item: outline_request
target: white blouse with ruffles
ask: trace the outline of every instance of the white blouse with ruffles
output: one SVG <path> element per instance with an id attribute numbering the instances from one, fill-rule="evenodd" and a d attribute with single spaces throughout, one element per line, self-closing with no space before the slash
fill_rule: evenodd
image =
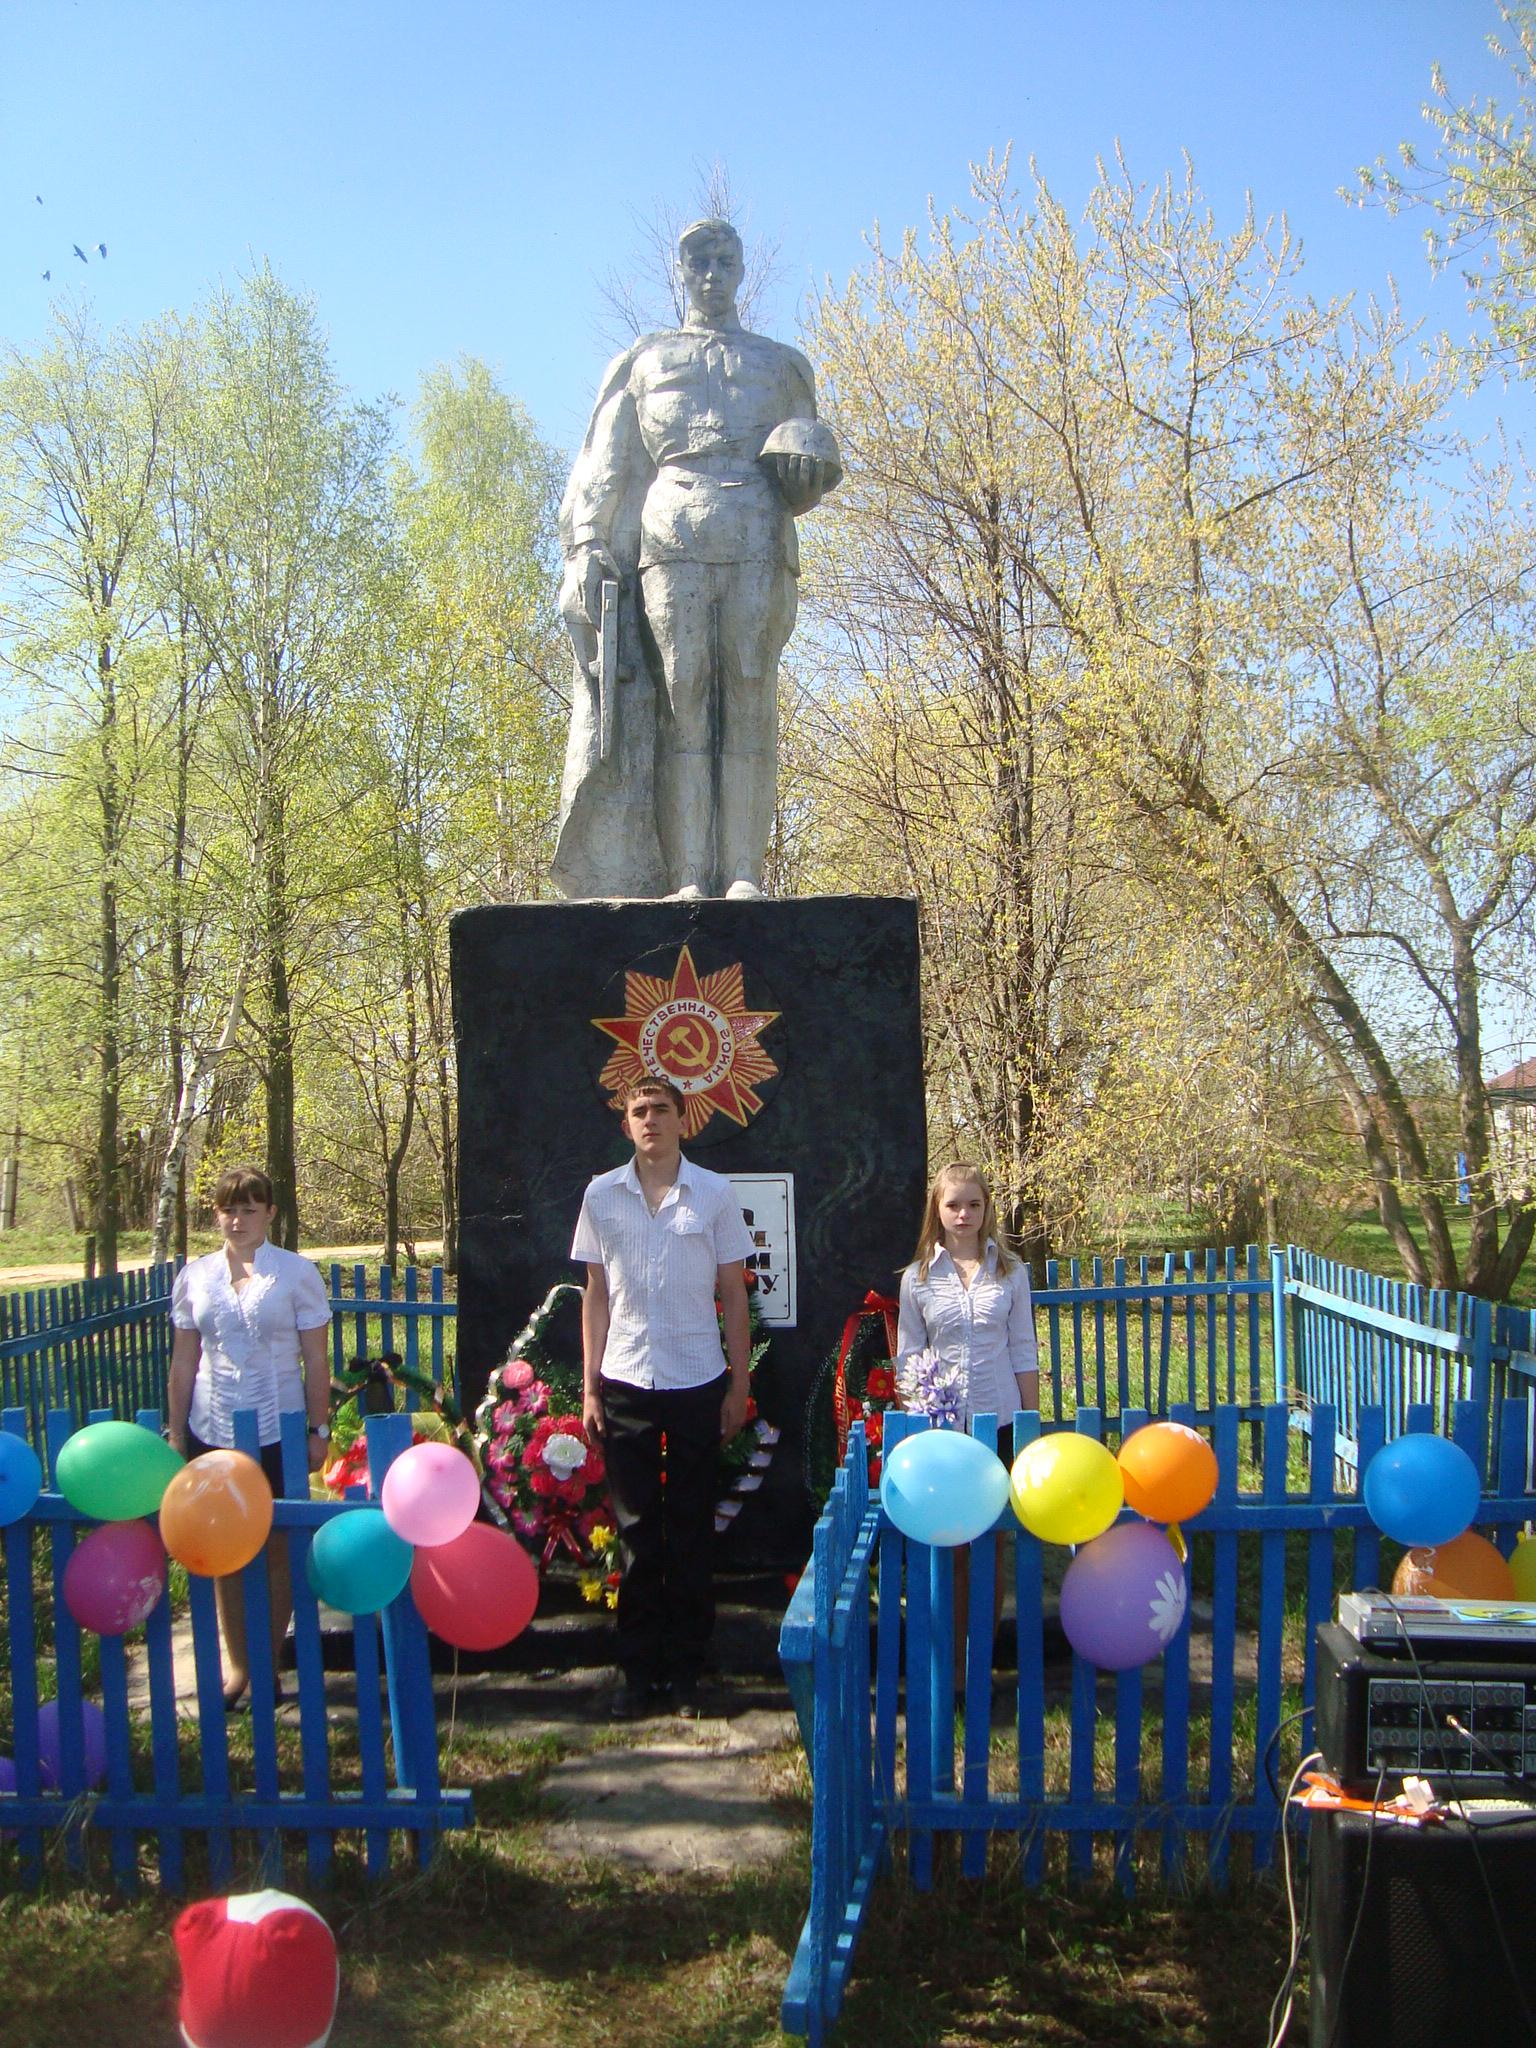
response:
<path id="1" fill-rule="evenodd" d="M 254 1254 L 252 1279 L 236 1294 L 223 1249 L 189 1262 L 177 1276 L 172 1293 L 171 1320 L 177 1329 L 197 1331 L 203 1344 L 188 1417 L 190 1431 L 209 1446 L 228 1447 L 234 1443 L 233 1417 L 238 1410 L 255 1409 L 263 1446 L 280 1441 L 282 1412 L 306 1408 L 304 1377 L 297 1333 L 330 1325 L 331 1312 L 325 1286 L 316 1267 L 309 1260 L 263 1241 Z"/>
<path id="2" fill-rule="evenodd" d="M 932 1256 L 926 1277 L 919 1278 L 915 1262 L 901 1276 L 897 1352 L 898 1364 L 927 1348 L 963 1370 L 965 1392 L 965 1421 L 982 1412 L 996 1415 L 1002 1427 L 1008 1426 L 1019 1403 L 1016 1375 L 1039 1370 L 1029 1270 L 1022 1262 L 1000 1272 L 996 1242 L 989 1239 L 980 1267 L 967 1288 L 947 1250 L 941 1246 Z"/>

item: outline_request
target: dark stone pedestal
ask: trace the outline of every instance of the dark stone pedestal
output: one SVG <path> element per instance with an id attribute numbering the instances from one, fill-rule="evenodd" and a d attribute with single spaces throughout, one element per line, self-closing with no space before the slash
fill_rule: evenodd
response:
<path id="1" fill-rule="evenodd" d="M 926 1151 L 916 906 L 901 899 L 821 898 L 794 901 L 608 902 L 500 906 L 461 912 L 452 923 L 452 967 L 460 1095 L 461 1260 L 457 1346 L 463 1394 L 472 1409 L 511 1339 L 556 1280 L 584 1278 L 568 1254 L 586 1181 L 630 1156 L 611 1097 L 631 1063 L 668 1067 L 706 1121 L 683 1145 L 690 1158 L 719 1173 L 769 1177 L 742 1199 L 764 1231 L 762 1306 L 774 1311 L 794 1286 L 794 1327 L 770 1327 L 771 1349 L 759 1376 L 763 1412 L 785 1431 L 760 1491 L 750 1496 L 722 1549 L 722 1564 L 803 1560 L 809 1512 L 803 1481 L 803 1417 L 813 1378 L 868 1288 L 890 1292 L 915 1239 L 924 1188 Z M 783 1257 L 781 1175 L 793 1176 L 793 1271 Z"/>

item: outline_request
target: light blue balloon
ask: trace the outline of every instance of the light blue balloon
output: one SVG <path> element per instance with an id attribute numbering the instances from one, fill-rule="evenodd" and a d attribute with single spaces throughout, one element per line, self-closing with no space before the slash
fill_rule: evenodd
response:
<path id="1" fill-rule="evenodd" d="M 1464 1533 L 1474 1522 L 1482 1495 L 1476 1464 L 1460 1446 L 1444 1437 L 1426 1433 L 1406 1434 L 1377 1450 L 1366 1467 L 1362 1495 L 1371 1518 L 1388 1537 L 1410 1547 L 1436 1547 Z"/>
<path id="2" fill-rule="evenodd" d="M 906 1437 L 885 1459 L 881 1480 L 881 1504 L 892 1523 L 907 1537 L 930 1545 L 950 1547 L 972 1542 L 992 1528 L 1009 1503 L 1009 1474 L 997 1454 L 976 1439 L 956 1431 L 931 1429 Z"/>
<path id="3" fill-rule="evenodd" d="M 26 1516 L 36 1503 L 42 1487 L 42 1468 L 37 1456 L 25 1438 L 0 1429 L 0 1527 L 11 1525 Z"/>
<path id="4" fill-rule="evenodd" d="M 404 1589 L 409 1580 L 414 1550 L 390 1529 L 379 1507 L 358 1505 L 328 1519 L 316 1533 L 309 1550 L 306 1573 L 312 1591 L 329 1606 L 348 1614 L 373 1613 L 389 1605 Z"/>

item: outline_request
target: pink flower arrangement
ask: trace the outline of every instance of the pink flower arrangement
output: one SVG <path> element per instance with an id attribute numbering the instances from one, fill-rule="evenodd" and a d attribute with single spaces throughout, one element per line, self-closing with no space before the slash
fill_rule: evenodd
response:
<path id="1" fill-rule="evenodd" d="M 546 1563 L 557 1548 L 571 1552 L 583 1563 L 591 1558 L 590 1532 L 610 1520 L 604 1490 L 606 1468 L 599 1450 L 588 1442 L 578 1413 L 552 1413 L 552 1390 L 523 1358 L 513 1357 L 494 1372 L 477 1418 L 487 1487 L 519 1536 L 540 1550 Z"/>

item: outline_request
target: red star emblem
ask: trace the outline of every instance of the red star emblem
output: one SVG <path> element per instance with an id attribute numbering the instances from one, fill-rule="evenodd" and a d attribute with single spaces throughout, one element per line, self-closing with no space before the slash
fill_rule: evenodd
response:
<path id="1" fill-rule="evenodd" d="M 635 970 L 625 972 L 625 1016 L 590 1020 L 616 1044 L 601 1073 L 600 1084 L 614 1091 L 609 1106 L 622 1110 L 624 1088 L 648 1074 L 665 1078 L 679 1088 L 685 1100 L 682 1136 L 689 1141 L 718 1113 L 743 1126 L 764 1107 L 756 1085 L 778 1074 L 779 1068 L 758 1042 L 758 1034 L 781 1014 L 747 1009 L 742 966 L 738 963 L 700 977 L 687 945 L 681 949 L 670 980 Z"/>

